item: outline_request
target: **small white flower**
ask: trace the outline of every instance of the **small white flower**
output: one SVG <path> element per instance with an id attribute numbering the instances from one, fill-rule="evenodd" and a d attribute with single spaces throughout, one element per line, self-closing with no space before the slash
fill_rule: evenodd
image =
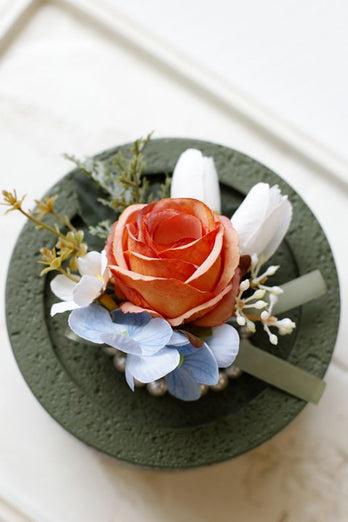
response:
<path id="1" fill-rule="evenodd" d="M 270 258 L 278 248 L 286 233 L 289 227 L 292 215 L 292 206 L 287 197 L 282 195 L 277 185 L 271 187 L 265 183 L 259 183 L 253 186 L 242 203 L 231 218 L 232 223 L 238 234 L 241 255 L 251 255 L 256 254 L 259 258 L 259 263 L 262 264 Z"/>
<path id="2" fill-rule="evenodd" d="M 171 188 L 171 198 L 193 198 L 202 201 L 213 210 L 220 213 L 221 211 L 221 204 L 219 182 L 213 158 L 211 157 L 205 157 L 198 149 L 187 149 L 179 158 L 174 169 Z"/>
<path id="3" fill-rule="evenodd" d="M 51 309 L 51 316 L 65 311 L 87 306 L 91 303 L 106 289 L 110 276 L 110 272 L 107 266 L 107 259 L 105 251 L 100 252 L 92 251 L 82 257 L 78 258 L 78 267 L 81 277 L 77 283 L 62 274 L 58 275 L 51 281 L 51 289 L 54 294 L 62 300 L 62 302 L 54 304 Z"/>
<path id="4" fill-rule="evenodd" d="M 291 334 L 294 328 L 296 328 L 296 324 L 289 318 L 283 318 L 285 319 L 278 320 L 272 325 L 277 327 L 280 335 L 286 335 Z"/>

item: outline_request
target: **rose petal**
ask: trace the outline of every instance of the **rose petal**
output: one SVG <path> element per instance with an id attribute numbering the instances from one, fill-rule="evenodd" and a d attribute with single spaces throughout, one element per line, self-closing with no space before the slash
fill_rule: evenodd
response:
<path id="1" fill-rule="evenodd" d="M 106 253 L 108 264 L 113 264 L 111 265 L 117 264 L 113 252 L 113 240 L 115 232 L 115 228 L 116 228 L 118 222 L 116 221 L 112 226 L 111 231 L 107 239 L 104 249 Z"/>
<path id="2" fill-rule="evenodd" d="M 134 253 L 138 253 L 145 256 L 150 257 L 156 257 L 156 253 L 154 249 L 153 249 L 148 245 L 137 239 L 134 235 L 129 224 L 128 226 L 127 224 L 126 229 L 128 233 L 127 241 L 127 245 L 125 249 L 125 251 L 130 251 Z M 116 264 L 114 263 L 109 263 L 112 264 Z"/>
<path id="3" fill-rule="evenodd" d="M 152 317 L 156 318 L 157 317 L 162 318 L 162 316 L 158 313 L 148 308 L 141 307 L 134 304 L 129 301 L 126 301 L 120 304 L 120 306 L 121 310 L 125 313 L 140 313 L 145 312 L 150 313 Z"/>
<path id="4" fill-rule="evenodd" d="M 228 285 L 221 293 L 202 304 L 191 309 L 179 316 L 172 318 L 167 319 L 169 323 L 173 326 L 178 326 L 183 323 L 190 322 L 190 323 L 201 317 L 206 315 L 207 313 L 216 308 L 221 300 L 228 294 L 231 289 L 232 285 Z"/>
<path id="5" fill-rule="evenodd" d="M 232 280 L 232 285 L 228 285 L 229 291 L 223 297 L 219 302 L 217 306 L 213 307 L 207 314 L 201 316 L 196 320 L 194 322 L 197 326 L 210 327 L 218 326 L 226 321 L 234 315 L 234 310 L 236 297 L 239 291 L 240 280 L 241 280 L 240 270 L 238 267 Z"/>
<path id="6" fill-rule="evenodd" d="M 196 270 L 194 265 L 175 259 L 160 259 L 147 257 L 137 253 L 129 252 L 125 252 L 125 258 L 131 271 L 145 275 L 161 278 L 170 278 L 174 275 L 176 279 L 184 281 L 190 277 Z"/>
<path id="7" fill-rule="evenodd" d="M 133 288 L 131 288 L 126 284 L 118 278 L 117 281 L 114 276 L 114 288 L 117 296 L 124 295 L 122 301 L 127 301 L 128 300 L 142 311 L 146 311 L 151 309 L 151 307 L 138 291 Z M 133 310 L 126 310 L 126 308 L 123 309 L 121 303 L 121 308 L 125 313 L 129 312 L 133 312 Z M 134 313 L 138 313 L 135 310 Z"/>
<path id="8" fill-rule="evenodd" d="M 144 240 L 143 231 L 143 225 L 146 216 L 151 213 L 158 213 L 165 210 L 178 211 L 182 214 L 187 214 L 198 218 L 203 228 L 203 235 L 214 229 L 215 225 L 215 219 L 214 214 L 210 208 L 202 202 L 191 198 L 168 198 L 149 204 L 139 212 L 137 221 L 139 229 L 139 239 Z"/>
<path id="9" fill-rule="evenodd" d="M 136 204 L 132 205 L 125 209 L 119 218 L 113 231 L 112 253 L 118 265 L 124 268 L 128 268 L 123 254 L 123 238 L 125 227 L 128 221 L 137 216 L 140 210 L 147 206 L 143 204 Z"/>
<path id="10" fill-rule="evenodd" d="M 159 254 L 161 258 L 172 258 L 179 259 L 183 261 L 190 262 L 198 266 L 202 264 L 212 250 L 219 228 L 217 226 L 215 229 L 199 239 L 187 245 L 180 246 L 171 248 L 166 250 L 162 250 Z"/>
<path id="11" fill-rule="evenodd" d="M 208 291 L 213 291 L 215 287 L 220 274 L 221 264 L 221 251 L 223 243 L 224 229 L 221 225 L 220 228 L 216 236 L 214 245 L 209 255 L 190 278 L 185 282 L 201 290 Z M 226 285 L 228 284 L 228 280 Z"/>
<path id="12" fill-rule="evenodd" d="M 238 243 L 239 245 L 238 235 L 232 225 L 230 220 L 224 216 L 219 216 L 219 219 L 224 228 L 224 233 L 222 253 L 222 258 L 223 268 L 220 279 L 217 285 L 216 291 L 219 292 L 229 284 L 239 263 L 240 256 Z"/>
<path id="13" fill-rule="evenodd" d="M 152 245 L 160 244 L 161 245 L 165 245 L 172 244 L 183 239 L 191 241 L 198 239 L 202 236 L 202 226 L 200 221 L 197 217 L 179 212 L 176 210 L 169 209 L 148 215 L 144 220 L 143 226 L 146 231 L 146 238 L 151 240 Z"/>
<path id="14" fill-rule="evenodd" d="M 121 288 L 128 299 L 134 302 L 132 298 L 128 296 L 128 290 L 135 290 L 153 309 L 160 312 L 163 316 L 171 318 L 178 316 L 193 308 L 202 304 L 213 297 L 211 293 L 206 292 L 202 292 L 178 280 L 170 278 L 166 279 L 157 278 L 134 273 L 115 266 L 110 267 L 110 268 L 116 280 L 123 283 Z"/>

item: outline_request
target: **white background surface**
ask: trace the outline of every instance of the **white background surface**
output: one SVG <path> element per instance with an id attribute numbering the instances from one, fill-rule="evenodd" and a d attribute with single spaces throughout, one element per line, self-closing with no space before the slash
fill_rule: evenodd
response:
<path id="1" fill-rule="evenodd" d="M 212 2 L 199 0 L 167 2 L 165 6 L 160 0 L 148 0 L 144 9 L 142 0 L 109 0 L 171 45 L 206 66 L 217 75 L 228 80 L 242 92 L 250 95 L 270 110 L 348 159 L 347 137 L 348 133 L 348 106 L 347 102 L 348 82 L 346 67 L 348 52 L 347 24 L 348 14 L 348 4 L 344 0 L 316 1 L 283 0 L 279 2 L 272 0 L 248 0 L 243 2 L 220 0 Z"/>
<path id="2" fill-rule="evenodd" d="M 327 376 L 327 389 L 319 406 L 307 406 L 294 422 L 275 438 L 247 455 L 215 467 L 181 473 L 159 473 L 129 468 L 82 445 L 53 421 L 30 393 L 15 364 L 6 334 L 4 313 L 1 317 L 0 394 L 0 516 L 3 520 L 68 521 L 204 521 L 319 522 L 348 520 L 347 488 L 348 484 L 348 416 L 345 398 L 348 392 L 347 301 L 342 291 L 343 314 L 337 348 Z M 342 290 L 347 287 L 347 184 L 335 182 L 325 172 L 241 117 L 238 112 L 229 111 L 168 70 L 125 40 L 107 32 L 59 2 L 43 2 L 0 52 L 0 117 L 1 185 L 38 198 L 70 168 L 60 153 L 90 154 L 137 137 L 155 128 L 155 136 L 189 136 L 215 141 L 244 151 L 270 166 L 294 186 L 316 214 L 328 236 L 337 261 Z M 342 29 L 347 10 L 345 2 L 308 2 L 305 7 L 297 0 L 280 3 L 268 0 L 261 11 L 258 2 L 214 2 L 215 9 L 206 3 L 168 3 L 165 13 L 161 2 L 149 1 L 146 12 L 140 1 L 113 0 L 115 5 L 195 59 L 204 57 L 206 67 L 224 72 L 232 83 L 313 138 L 326 141 L 334 153 L 344 156 L 347 131 L 347 79 L 344 66 L 348 40 Z M 1 286 L 4 290 L 7 265 L 23 220 L 12 213 L 0 220 L 2 244 Z M 296 27 L 296 38 L 290 38 Z M 0 12 L 5 12 L 3 1 Z"/>

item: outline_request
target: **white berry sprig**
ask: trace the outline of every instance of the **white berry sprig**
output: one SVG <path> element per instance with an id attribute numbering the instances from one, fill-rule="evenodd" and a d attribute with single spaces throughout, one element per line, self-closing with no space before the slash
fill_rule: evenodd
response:
<path id="1" fill-rule="evenodd" d="M 278 296 L 284 291 L 278 286 L 270 286 L 266 285 L 267 280 L 277 272 L 279 266 L 273 265 L 269 267 L 259 276 L 261 265 L 257 255 L 253 255 L 251 259 L 250 276 L 241 282 L 235 304 L 235 314 L 237 324 L 246 328 L 249 332 L 254 333 L 256 329 L 256 322 L 261 322 L 264 330 L 268 335 L 270 343 L 274 345 L 278 344 L 278 335 L 284 335 L 291 334 L 296 325 L 291 319 L 285 318 L 280 320 L 272 314 L 274 306 L 278 300 Z M 270 330 L 271 327 L 278 329 L 277 335 Z M 258 310 L 262 311 L 258 316 Z M 244 295 L 248 292 L 247 296 Z"/>

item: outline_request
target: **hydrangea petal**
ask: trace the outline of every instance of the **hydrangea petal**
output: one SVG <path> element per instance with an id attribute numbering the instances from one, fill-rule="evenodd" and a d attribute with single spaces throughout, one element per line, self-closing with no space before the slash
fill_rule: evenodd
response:
<path id="1" fill-rule="evenodd" d="M 128 333 L 131 337 L 138 330 L 136 329 L 142 328 L 151 321 L 152 318 L 150 314 L 145 312 L 137 313 L 124 313 L 120 308 L 111 312 L 112 321 L 118 324 L 126 325 Z"/>
<path id="2" fill-rule="evenodd" d="M 233 326 L 227 324 L 223 324 L 214 328 L 213 329 L 213 335 L 205 340 L 216 359 L 218 366 L 224 368 L 230 366 L 235 359 L 238 353 L 240 340 L 238 332 Z"/>
<path id="3" fill-rule="evenodd" d="M 71 313 L 69 317 L 69 325 L 72 331 L 77 335 L 85 339 L 98 344 L 103 344 L 104 342 L 100 336 L 106 332 L 112 332 L 117 331 L 122 332 L 120 328 L 112 322 L 109 312 L 101 306 L 95 303 L 91 303 L 88 307 L 82 308 L 78 308 Z"/>
<path id="4" fill-rule="evenodd" d="M 147 312 L 137 313 L 124 313 L 120 310 L 112 311 L 112 318 L 114 322 L 124 325 L 128 335 L 134 339 L 139 344 L 142 355 L 151 355 L 157 352 L 166 345 L 172 336 L 173 331 L 167 321 L 158 318 L 154 319 Z"/>
<path id="5" fill-rule="evenodd" d="M 172 336 L 172 329 L 168 322 L 163 319 L 158 318 L 154 318 L 148 323 L 143 327 L 137 331 L 133 334 L 133 338 L 138 342 L 141 348 L 144 355 L 151 355 L 157 352 L 162 348 L 166 346 Z"/>
<path id="6" fill-rule="evenodd" d="M 188 355 L 184 356 L 184 361 L 180 368 L 185 369 L 193 378 L 196 382 L 204 384 L 212 385 L 217 383 L 219 377 L 217 361 L 207 344 L 204 344 L 202 348 L 198 349 L 194 349 L 195 351 Z"/>
<path id="7" fill-rule="evenodd" d="M 116 331 L 112 332 L 111 331 L 100 334 L 100 338 L 102 342 L 127 354 L 139 355 L 143 354 L 141 348 L 138 342 L 137 342 L 132 338 L 128 336 L 126 332 L 118 332 Z"/>
<path id="8" fill-rule="evenodd" d="M 130 373 L 129 367 L 126 362 L 125 374 L 125 378 L 128 385 L 131 389 L 133 392 L 135 388 L 134 376 Z"/>
<path id="9" fill-rule="evenodd" d="M 163 348 L 162 350 L 150 357 L 144 357 L 133 355 L 128 355 L 126 364 L 128 372 L 136 379 L 144 383 L 148 383 L 164 376 L 173 371 L 178 365 L 180 361 L 180 356 L 178 350 L 167 348 Z"/>
<path id="10" fill-rule="evenodd" d="M 167 345 L 179 347 L 180 346 L 184 346 L 188 344 L 188 340 L 186 336 L 182 333 L 181 332 L 173 331 L 172 335 Z"/>
<path id="11" fill-rule="evenodd" d="M 169 392 L 174 396 L 179 399 L 186 401 L 193 401 L 199 399 L 201 393 L 200 388 L 200 384 L 196 382 L 190 373 L 182 367 L 176 369 L 167 375 L 166 375 L 165 379 Z"/>

